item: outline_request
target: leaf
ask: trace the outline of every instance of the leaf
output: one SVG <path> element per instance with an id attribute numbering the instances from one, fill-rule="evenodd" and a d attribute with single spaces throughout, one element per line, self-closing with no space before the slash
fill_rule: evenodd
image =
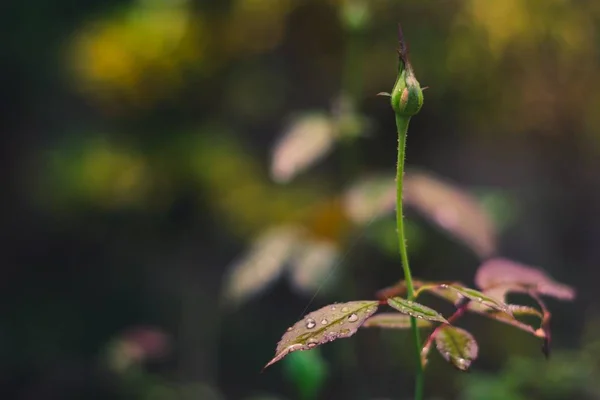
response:
<path id="1" fill-rule="evenodd" d="M 504 312 L 504 313 L 511 314 L 509 307 L 503 302 L 497 300 L 479 291 L 465 287 L 454 285 L 441 284 L 439 288 L 455 291 L 456 293 L 484 306 Z"/>
<path id="2" fill-rule="evenodd" d="M 292 121 L 274 147 L 271 166 L 272 179 L 279 183 L 286 183 L 293 179 L 296 175 L 326 156 L 332 150 L 335 140 L 335 129 L 334 124 L 330 117 L 322 113 L 313 112 L 302 115 Z"/>
<path id="3" fill-rule="evenodd" d="M 508 307 L 512 315 L 497 311 L 483 311 L 476 309 L 470 309 L 470 311 L 474 311 L 480 314 L 498 321 L 504 323 L 508 324 L 525 331 L 537 337 L 546 338 L 547 336 L 546 332 L 540 329 L 536 330 L 530 325 L 516 318 L 518 316 L 532 316 L 538 318 L 540 321 L 540 326 L 542 325 L 544 318 L 541 312 L 532 307 L 520 305 L 509 304 Z"/>
<path id="4" fill-rule="evenodd" d="M 440 287 L 445 284 L 448 285 L 465 286 L 460 282 L 453 282 L 449 281 L 443 282 L 437 282 L 414 280 L 413 281 L 414 288 L 419 291 L 428 292 L 436 296 L 456 305 L 463 299 L 456 291 L 446 290 Z M 393 286 L 388 287 L 380 290 L 376 293 L 376 297 L 381 300 L 386 300 L 391 297 L 401 296 L 406 294 L 406 284 L 404 279 Z"/>
<path id="5" fill-rule="evenodd" d="M 366 320 L 364 324 L 363 323 L 363 328 L 372 327 L 382 328 L 399 329 L 407 329 L 411 327 L 411 317 L 407 315 L 402 314 L 395 312 L 390 313 L 381 313 L 373 316 Z M 432 325 L 429 321 L 422 319 L 417 319 L 417 327 L 423 328 L 428 327 Z"/>
<path id="6" fill-rule="evenodd" d="M 475 278 L 475 282 L 477 286 L 487 293 L 492 293 L 495 297 L 504 299 L 506 293 L 513 292 L 528 293 L 532 291 L 544 295 L 556 298 L 562 300 L 573 300 L 575 297 L 575 290 L 570 286 L 557 282 L 550 277 L 542 270 L 509 260 L 502 258 L 496 258 L 488 261 L 481 265 L 477 271 Z"/>
<path id="7" fill-rule="evenodd" d="M 482 258 L 486 258 L 494 254 L 497 246 L 496 239 L 496 231 L 491 219 L 483 207 L 474 196 L 462 189 L 441 180 L 428 173 L 414 171 L 410 171 L 405 174 L 404 181 L 404 204 L 413 207 L 430 220 L 466 244 Z"/>
<path id="8" fill-rule="evenodd" d="M 232 264 L 225 282 L 224 297 L 232 303 L 239 303 L 258 293 L 279 277 L 283 271 L 301 236 L 300 231 L 293 227 L 284 226 L 270 229 L 258 237 L 246 254 Z"/>
<path id="9" fill-rule="evenodd" d="M 352 336 L 368 317 L 374 314 L 378 307 L 378 301 L 352 301 L 345 303 L 338 303 L 326 306 L 310 313 L 290 327 L 279 342 L 273 359 L 267 363 L 266 368 L 280 360 L 291 352 L 309 350 L 319 345 L 335 340 Z"/>
<path id="10" fill-rule="evenodd" d="M 295 288 L 302 292 L 313 292 L 326 281 L 326 276 L 339 259 L 339 250 L 336 244 L 328 241 L 310 240 L 298 246 L 297 250 L 293 254 L 290 261 L 290 278 L 292 283 Z"/>
<path id="11" fill-rule="evenodd" d="M 413 281 L 415 288 L 419 291 L 427 292 L 432 294 L 457 306 L 464 298 L 457 290 L 451 290 L 447 287 L 451 286 L 464 287 L 464 285 L 460 282 L 441 281 L 437 282 L 429 281 Z"/>
<path id="12" fill-rule="evenodd" d="M 387 301 L 388 298 L 404 295 L 406 294 L 406 285 L 404 279 L 391 286 L 379 290 L 376 293 L 376 298 L 383 301 L 383 300 Z M 419 281 L 413 279 L 413 284 L 415 289 L 417 290 Z"/>
<path id="13" fill-rule="evenodd" d="M 393 175 L 373 175 L 368 177 L 363 178 L 349 188 L 343 196 L 344 209 L 348 216 L 354 223 L 362 225 L 368 223 L 374 218 L 378 218 L 394 211 L 396 206 L 396 187 Z"/>
<path id="14" fill-rule="evenodd" d="M 451 363 L 460 370 L 464 371 L 468 370 L 473 360 L 477 359 L 478 353 L 478 346 L 476 340 L 470 333 L 463 329 L 447 325 L 440 328 L 435 337 L 436 347 L 444 359 Z"/>
<path id="15" fill-rule="evenodd" d="M 388 304 L 393 308 L 404 314 L 407 314 L 415 318 L 445 323 L 449 323 L 441 314 L 434 310 L 428 307 L 418 303 L 399 297 L 387 298 Z"/>
<path id="16" fill-rule="evenodd" d="M 323 387 L 328 375 L 328 366 L 319 351 L 316 348 L 315 351 L 305 352 L 297 352 L 292 354 L 283 361 L 284 365 L 284 376 L 294 385 L 296 392 L 300 395 L 299 399 L 313 399 L 317 398 Z"/>
<path id="17" fill-rule="evenodd" d="M 504 323 L 508 324 L 525 331 L 539 337 L 539 336 L 536 332 L 536 330 L 529 325 L 525 323 L 520 321 L 514 317 L 503 312 L 494 311 L 492 312 L 485 312 L 481 313 L 481 314 L 498 321 Z"/>
<path id="18" fill-rule="evenodd" d="M 511 312 L 512 316 L 534 316 L 540 319 L 542 321 L 543 317 L 542 313 L 538 310 L 532 307 L 520 305 L 517 305 L 509 304 L 508 307 Z"/>

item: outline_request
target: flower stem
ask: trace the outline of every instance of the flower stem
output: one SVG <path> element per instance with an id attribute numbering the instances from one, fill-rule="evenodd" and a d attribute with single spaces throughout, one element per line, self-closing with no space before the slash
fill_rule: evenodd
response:
<path id="1" fill-rule="evenodd" d="M 397 193 L 396 212 L 397 232 L 399 244 L 399 248 L 407 291 L 407 296 L 409 300 L 414 300 L 414 289 L 412 280 L 412 276 L 409 264 L 404 225 L 403 206 L 402 201 L 405 153 L 407 133 L 410 117 L 396 114 L 396 123 L 398 135 L 398 156 L 396 181 Z M 411 328 L 415 350 L 415 358 L 417 367 L 415 381 L 415 391 L 414 400 L 423 400 L 424 378 L 424 371 L 420 356 L 421 350 L 421 342 L 420 335 L 415 317 L 411 317 Z"/>

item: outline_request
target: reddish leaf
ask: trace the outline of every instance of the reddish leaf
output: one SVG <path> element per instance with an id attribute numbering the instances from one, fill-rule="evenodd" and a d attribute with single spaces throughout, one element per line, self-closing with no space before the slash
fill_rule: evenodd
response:
<path id="1" fill-rule="evenodd" d="M 408 171 L 404 179 L 404 203 L 416 209 L 426 217 L 473 249 L 481 258 L 492 256 L 496 250 L 496 233 L 491 219 L 476 198 L 464 190 L 423 172 Z"/>
<path id="2" fill-rule="evenodd" d="M 501 258 L 497 258 L 488 261 L 481 265 L 476 274 L 475 278 L 475 282 L 477 286 L 484 290 L 485 294 L 504 300 L 505 294 L 509 292 L 517 292 L 526 293 L 533 292 L 563 300 L 573 300 L 575 296 L 575 292 L 573 288 L 569 286 L 555 281 L 540 269 L 535 268 L 506 259 Z"/>
<path id="3" fill-rule="evenodd" d="M 503 312 L 495 311 L 484 312 L 476 311 L 477 312 L 488 317 L 496 320 L 500 322 L 508 324 L 525 331 L 539 337 L 539 336 L 534 328 L 510 315 Z"/>
<path id="4" fill-rule="evenodd" d="M 387 287 L 378 291 L 376 294 L 376 298 L 380 300 L 387 301 L 388 298 L 399 296 L 405 294 L 406 288 L 403 283 L 402 281 L 401 283 L 393 286 Z"/>
<path id="5" fill-rule="evenodd" d="M 308 350 L 331 341 L 352 336 L 358 329 L 378 308 L 378 301 L 352 301 L 345 303 L 338 303 L 326 306 L 310 313 L 287 330 L 278 344 L 274 358 L 267 364 L 265 368 L 280 360 L 291 352 Z"/>

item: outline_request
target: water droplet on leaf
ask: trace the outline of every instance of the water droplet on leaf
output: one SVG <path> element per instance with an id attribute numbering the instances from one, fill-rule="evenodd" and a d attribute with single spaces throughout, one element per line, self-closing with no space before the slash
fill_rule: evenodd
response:
<path id="1" fill-rule="evenodd" d="M 313 329 L 316 325 L 316 321 L 315 323 L 314 319 L 308 319 L 306 322 L 306 328 L 309 329 Z"/>
<path id="2" fill-rule="evenodd" d="M 357 314 L 354 313 L 352 314 L 348 317 L 348 321 L 352 322 L 356 322 L 359 318 Z"/>

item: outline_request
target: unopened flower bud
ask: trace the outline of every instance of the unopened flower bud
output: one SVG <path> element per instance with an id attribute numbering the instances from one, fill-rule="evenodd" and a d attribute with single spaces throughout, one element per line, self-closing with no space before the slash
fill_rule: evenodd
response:
<path id="1" fill-rule="evenodd" d="M 399 33 L 399 66 L 397 79 L 391 94 L 391 104 L 393 109 L 397 116 L 406 117 L 411 117 L 419 112 L 423 104 L 423 92 L 415 76 L 411 66 L 408 60 L 408 53 L 401 27 L 399 26 L 398 35 Z"/>
<path id="2" fill-rule="evenodd" d="M 419 112 L 423 104 L 423 92 L 414 74 L 410 65 L 406 61 L 401 58 L 398 77 L 391 94 L 391 104 L 393 109 L 396 114 L 407 117 L 411 117 Z"/>

